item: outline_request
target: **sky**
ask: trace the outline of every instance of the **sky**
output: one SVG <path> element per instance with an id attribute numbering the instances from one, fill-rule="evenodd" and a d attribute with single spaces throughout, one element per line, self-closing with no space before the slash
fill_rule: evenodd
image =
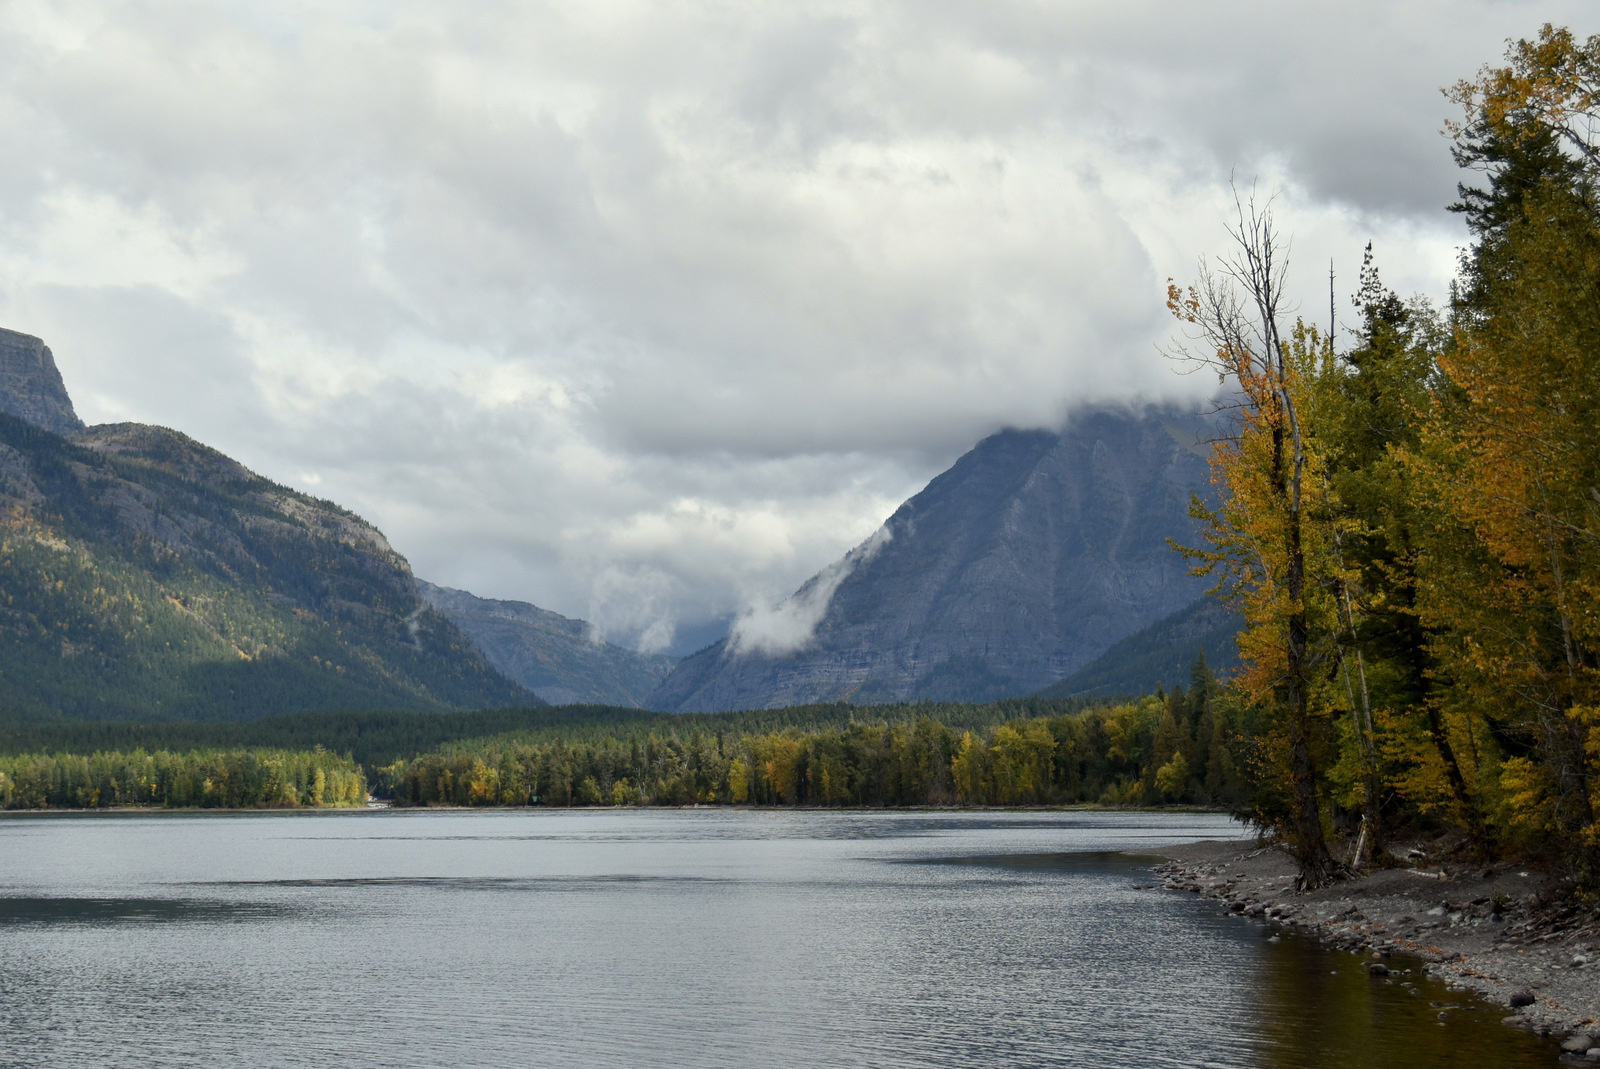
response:
<path id="1" fill-rule="evenodd" d="M 1164 285 L 1226 249 L 1234 186 L 1269 196 L 1291 246 L 1290 287 L 1308 317 L 1326 322 L 1329 260 L 1344 316 L 1366 242 L 1393 289 L 1443 299 L 1466 233 L 1446 210 L 1459 179 L 1440 128 L 1456 112 L 1440 93 L 1549 21 L 1600 33 L 1592 4 L 1488 2 L 1207 3 L 847 2 L 243 2 L 0 0 L 0 325 L 44 337 L 86 422 L 139 421 L 175 427 L 279 482 L 347 506 L 379 526 L 424 579 L 587 619 L 611 642 L 685 653 L 738 613 L 752 619 L 874 533 L 891 511 L 985 435 L 1005 427 L 1057 427 L 1088 403 L 1197 400 L 1216 385 L 1178 374 L 1158 349 L 1172 335 Z"/>

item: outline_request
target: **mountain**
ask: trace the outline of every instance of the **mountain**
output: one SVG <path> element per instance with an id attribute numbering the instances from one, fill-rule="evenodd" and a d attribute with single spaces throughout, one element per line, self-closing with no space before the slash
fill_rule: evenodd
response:
<path id="1" fill-rule="evenodd" d="M 83 429 L 83 424 L 77 416 L 51 351 L 41 339 L 0 327 L 0 411 L 57 434 L 69 435 Z"/>
<path id="2" fill-rule="evenodd" d="M 484 599 L 466 592 L 417 580 L 418 590 L 425 601 L 467 635 L 495 669 L 553 705 L 585 703 L 639 707 L 673 669 L 675 658 L 643 654 L 592 638 L 590 625 L 524 602 Z"/>
<path id="3" fill-rule="evenodd" d="M 1093 661 L 1061 681 L 1039 692 L 1039 697 L 1062 698 L 1136 696 L 1154 692 L 1159 687 L 1187 686 L 1195 659 L 1203 654 L 1210 668 L 1221 676 L 1239 665 L 1239 654 L 1234 640 L 1243 624 L 1242 616 L 1215 598 L 1205 596 L 1170 616 L 1118 641 Z"/>
<path id="4" fill-rule="evenodd" d="M 0 697 L 0 715 L 26 719 L 242 719 L 296 711 L 372 709 L 444 710 L 541 704 L 533 694 L 495 672 L 456 626 L 421 602 L 408 563 L 375 528 L 347 510 L 268 481 L 222 454 L 169 429 L 131 423 L 81 428 L 48 348 L 37 339 L 7 331 L 0 339 Z"/>
<path id="5" fill-rule="evenodd" d="M 1062 433 L 1007 430 L 985 439 L 898 510 L 870 540 L 813 578 L 775 611 L 742 617 L 729 637 L 684 660 L 650 697 L 648 707 L 670 711 L 718 711 L 827 701 L 884 702 L 924 698 L 980 701 L 1035 692 L 1072 674 L 1123 638 L 1194 602 L 1204 589 L 1166 539 L 1197 540 L 1187 510 L 1191 493 L 1210 494 L 1201 420 L 1173 410 L 1092 410 L 1079 413 Z"/>

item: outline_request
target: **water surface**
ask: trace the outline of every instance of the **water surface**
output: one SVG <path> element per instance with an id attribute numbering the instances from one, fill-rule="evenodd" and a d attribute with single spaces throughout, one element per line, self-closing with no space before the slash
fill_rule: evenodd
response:
<path id="1" fill-rule="evenodd" d="M 1551 1066 L 1552 1046 L 1497 1024 L 1503 1010 L 1430 1006 L 1465 999 L 1419 977 L 1371 980 L 1355 958 L 1283 938 L 1185 895 L 1153 889 L 1146 853 L 1168 843 L 1240 835 L 1227 819 L 1204 814 L 642 811 L 387 812 L 48 815 L 0 819 L 0 1067 L 337 1064 L 341 1066 L 970 1065 L 1336 1067 Z"/>

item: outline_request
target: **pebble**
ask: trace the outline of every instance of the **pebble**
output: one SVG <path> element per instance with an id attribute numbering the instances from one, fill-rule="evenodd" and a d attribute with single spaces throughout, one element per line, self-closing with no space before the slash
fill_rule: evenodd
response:
<path id="1" fill-rule="evenodd" d="M 1510 1006 L 1515 1009 L 1535 1004 L 1536 999 L 1531 991 L 1524 991 L 1513 994 L 1509 1001 Z"/>
<path id="2" fill-rule="evenodd" d="M 1594 1044 L 1589 1035 L 1585 1033 L 1580 1033 L 1569 1037 L 1561 1043 L 1561 1050 L 1566 1053 L 1586 1053 Z"/>

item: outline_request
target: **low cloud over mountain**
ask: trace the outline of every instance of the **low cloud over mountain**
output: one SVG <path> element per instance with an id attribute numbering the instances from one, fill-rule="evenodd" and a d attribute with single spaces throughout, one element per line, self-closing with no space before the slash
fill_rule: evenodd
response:
<path id="1" fill-rule="evenodd" d="M 878 535 L 800 587 L 780 616 L 761 617 L 763 643 L 746 638 L 745 618 L 731 637 L 685 660 L 650 698 L 651 706 L 674 711 L 715 711 L 841 700 L 864 702 L 933 698 L 980 700 L 1030 693 L 1066 677 L 1121 639 L 1191 604 L 1204 589 L 1167 540 L 1197 541 L 1188 510 L 1191 494 L 1209 494 L 1200 420 L 1175 410 L 1087 410 L 1076 415 L 1063 433 L 1006 430 L 981 442 L 892 514 Z"/>

